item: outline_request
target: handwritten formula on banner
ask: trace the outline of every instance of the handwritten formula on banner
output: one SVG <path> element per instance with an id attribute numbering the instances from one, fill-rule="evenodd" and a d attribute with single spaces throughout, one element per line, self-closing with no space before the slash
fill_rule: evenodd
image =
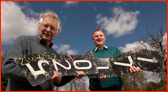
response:
<path id="1" fill-rule="evenodd" d="M 88 72 L 91 76 L 92 78 L 96 78 L 100 77 L 104 75 L 107 75 L 107 77 L 119 76 L 123 74 L 128 73 L 131 66 L 137 66 L 141 68 L 143 70 L 156 72 L 160 72 L 162 67 L 163 56 L 158 52 L 156 51 L 146 50 L 140 49 L 136 49 L 116 56 L 111 58 L 94 58 L 90 56 L 84 55 L 68 55 L 70 56 L 51 54 L 53 53 L 42 52 L 37 54 L 29 55 L 21 57 L 13 58 L 21 69 L 23 73 L 31 84 L 33 86 L 39 85 L 41 83 L 49 79 L 53 76 L 53 71 L 58 71 L 63 76 L 73 76 L 77 75 L 76 71 L 81 71 Z"/>

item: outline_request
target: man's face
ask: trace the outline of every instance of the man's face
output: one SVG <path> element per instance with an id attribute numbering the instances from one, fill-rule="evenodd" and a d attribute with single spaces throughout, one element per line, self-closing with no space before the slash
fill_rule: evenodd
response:
<path id="1" fill-rule="evenodd" d="M 97 45 L 96 46 L 98 45 L 99 46 L 104 46 L 105 44 L 106 37 L 104 33 L 101 31 L 95 31 L 92 38 L 93 42 Z"/>
<path id="2" fill-rule="evenodd" d="M 50 42 L 58 35 L 57 31 L 57 27 L 58 21 L 57 20 L 52 18 L 53 17 L 44 17 L 42 23 L 41 22 L 41 27 L 39 29 L 39 34 L 42 38 L 44 40 L 48 42 Z"/>

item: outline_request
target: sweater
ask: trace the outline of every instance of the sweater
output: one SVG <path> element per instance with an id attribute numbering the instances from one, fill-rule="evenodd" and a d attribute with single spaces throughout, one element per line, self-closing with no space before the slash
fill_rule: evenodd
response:
<path id="1" fill-rule="evenodd" d="M 121 88 L 123 84 L 123 82 L 120 76 L 116 77 L 112 77 L 105 79 L 107 80 L 102 81 L 97 78 L 90 78 L 90 75 L 88 75 L 89 79 L 89 84 L 90 82 L 89 89 L 95 91 L 96 91 L 100 90 L 98 91 L 111 91 L 122 90 Z M 114 47 L 110 47 L 104 46 L 103 49 L 100 49 L 96 48 L 91 50 L 86 53 L 86 55 L 91 55 L 95 57 L 96 58 L 110 58 L 120 54 L 122 53 L 117 49 L 119 48 Z"/>
<path id="2" fill-rule="evenodd" d="M 52 91 L 54 88 L 53 84 L 50 84 L 48 81 L 44 82 L 41 84 L 34 87 L 32 86 L 31 85 L 23 74 L 21 70 L 15 62 L 13 58 L 16 57 L 22 57 L 20 56 L 35 54 L 41 52 L 47 52 L 57 54 L 51 47 L 52 47 L 52 44 L 48 47 L 44 45 L 44 43 L 42 39 L 39 35 L 35 36 L 25 36 L 25 35 L 17 38 L 10 47 L 8 51 L 7 49 L 7 54 L 2 67 L 2 74 L 8 77 L 8 82 L 7 86 L 6 91 Z M 65 76 L 67 77 L 62 77 L 60 81 L 54 83 L 54 85 L 59 86 L 61 86 L 67 83 L 75 77 L 73 76 Z"/>

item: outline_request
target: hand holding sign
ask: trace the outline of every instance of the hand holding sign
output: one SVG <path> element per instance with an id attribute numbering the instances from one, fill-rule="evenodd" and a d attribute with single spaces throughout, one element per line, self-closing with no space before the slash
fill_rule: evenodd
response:
<path id="1" fill-rule="evenodd" d="M 108 77 L 119 76 L 126 73 L 133 72 L 141 71 L 140 69 L 148 71 L 159 72 L 161 71 L 162 67 L 163 56 L 158 52 L 156 51 L 138 49 L 138 50 L 126 52 L 111 58 L 95 58 L 95 59 L 89 56 L 83 55 L 72 55 L 68 56 L 64 55 L 56 55 L 51 53 L 43 52 L 36 54 L 19 57 L 14 59 L 23 72 L 23 73 L 31 84 L 33 86 L 39 85 L 41 83 L 48 80 L 48 81 L 52 83 L 52 82 L 59 81 L 61 76 L 75 76 L 79 78 L 83 76 L 87 76 L 89 73 L 91 78 L 101 78 L 99 79 L 104 80 Z M 105 77 L 101 77 L 105 75 L 107 75 Z M 56 72 L 52 73 L 54 72 L 52 71 L 58 71 Z M 136 66 L 137 67 L 132 67 L 132 66 Z"/>
<path id="2" fill-rule="evenodd" d="M 103 81 L 107 79 L 107 76 L 105 75 L 101 77 L 100 76 L 99 80 Z"/>
<path id="3" fill-rule="evenodd" d="M 48 82 L 53 83 L 59 81 L 61 78 L 61 74 L 59 72 L 55 71 L 53 71 L 54 74 L 51 79 L 48 80 Z"/>
<path id="4" fill-rule="evenodd" d="M 76 71 L 77 73 L 76 77 L 78 78 L 82 78 L 83 76 L 87 76 L 88 75 L 88 71 L 87 73 L 85 73 L 82 71 Z"/>
<path id="5" fill-rule="evenodd" d="M 137 67 L 134 66 L 130 68 L 130 72 L 133 73 L 137 72 L 141 72 L 142 70 L 138 67 Z"/>

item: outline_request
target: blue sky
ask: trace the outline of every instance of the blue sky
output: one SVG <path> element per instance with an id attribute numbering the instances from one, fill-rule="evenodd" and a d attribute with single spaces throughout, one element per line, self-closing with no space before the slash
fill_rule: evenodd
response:
<path id="1" fill-rule="evenodd" d="M 167 2 L 163 1 L 148 1 L 150 2 L 144 1 L 126 1 L 128 2 L 122 1 L 96 1 L 98 2 L 92 1 L 75 1 L 71 2 L 59 1 L 50 1 L 41 2 L 43 1 L 34 2 L 36 1 L 26 2 L 1 2 L 1 52 L 4 52 L 4 50 L 9 48 L 12 43 L 14 39 L 21 35 L 33 35 L 37 34 L 37 25 L 39 14 L 46 11 L 46 10 L 50 10 L 58 14 L 59 17 L 63 24 L 62 28 L 62 32 L 53 40 L 54 45 L 53 48 L 58 52 L 67 52 L 70 54 L 84 55 L 88 50 L 95 48 L 95 45 L 92 40 L 92 33 L 94 29 L 98 28 L 102 28 L 105 32 L 107 38 L 106 43 L 107 46 L 114 46 L 119 47 L 127 51 L 132 49 L 136 47 L 136 43 L 141 41 L 141 35 L 146 35 L 146 26 L 150 30 L 155 27 L 158 26 L 158 27 L 162 26 L 165 37 L 167 39 Z M 166 40 L 165 43 L 168 44 Z"/>
<path id="2" fill-rule="evenodd" d="M 146 26 L 149 31 L 153 28 L 162 26 L 164 35 L 164 40 L 163 44 L 165 44 L 167 49 L 167 1 L 149 1 L 151 2 L 143 1 L 127 1 L 129 2 L 123 1 L 99 1 L 95 2 L 81 1 L 71 1 L 73 2 L 65 1 L 50 1 L 41 2 L 43 1 L 34 2 L 36 1 L 26 2 L 10 2 L 2 1 L 1 4 L 1 53 L 8 49 L 12 43 L 18 36 L 23 35 L 37 35 L 37 25 L 39 14 L 46 11 L 46 10 L 50 10 L 56 13 L 59 17 L 63 24 L 62 28 L 62 32 L 53 40 L 54 45 L 53 48 L 58 52 L 66 52 L 70 54 L 79 55 L 83 55 L 89 50 L 95 48 L 95 45 L 92 40 L 92 34 L 95 28 L 99 28 L 103 29 L 106 35 L 106 46 L 115 46 L 119 48 L 124 52 L 128 51 L 141 46 L 137 43 L 141 42 L 141 36 L 146 34 Z M 87 84 L 88 89 L 88 79 L 86 76 Z M 151 47 L 146 44 L 149 50 Z M 147 80 L 152 80 L 151 78 Z"/>

